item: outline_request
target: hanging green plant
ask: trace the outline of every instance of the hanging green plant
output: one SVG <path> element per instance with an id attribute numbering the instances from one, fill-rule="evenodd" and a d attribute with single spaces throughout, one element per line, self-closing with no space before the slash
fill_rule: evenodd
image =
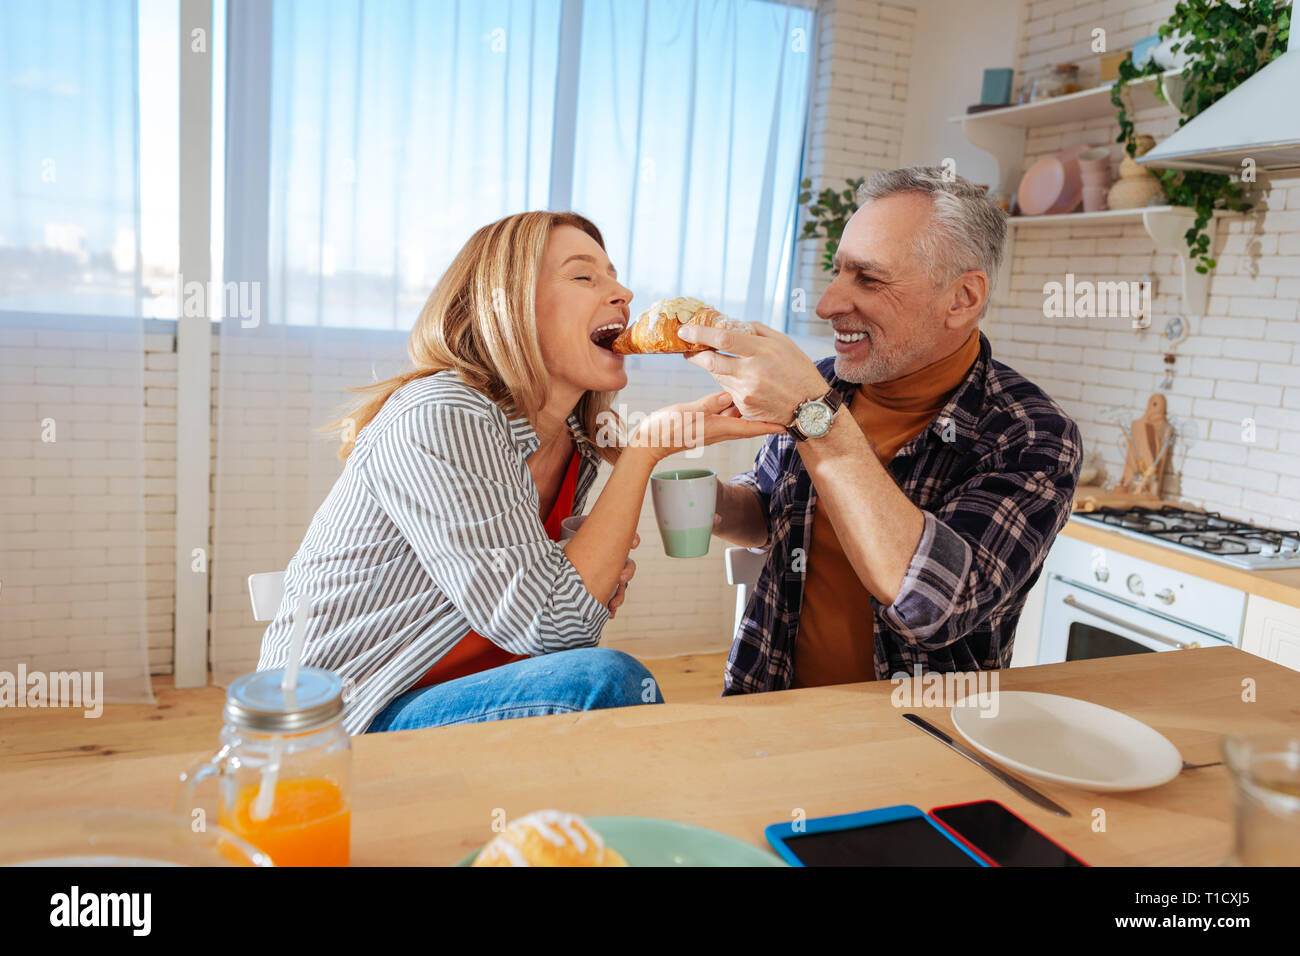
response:
<path id="1" fill-rule="evenodd" d="M 834 256 L 847 221 L 858 210 L 857 191 L 865 181 L 865 177 L 845 180 L 848 188 L 838 192 L 824 187 L 813 201 L 811 180 L 805 179 L 800 183 L 799 206 L 807 205 L 808 218 L 803 225 L 800 239 L 827 237 L 822 258 L 823 271 L 832 271 Z"/>
<path id="2" fill-rule="evenodd" d="M 1179 37 L 1171 50 L 1190 54 L 1191 59 L 1183 68 L 1182 103 L 1176 104 L 1182 111 L 1180 127 L 1287 50 L 1292 8 L 1278 5 L 1274 0 L 1243 0 L 1240 7 L 1211 0 L 1180 0 L 1169 20 L 1157 29 L 1161 38 Z M 1205 230 L 1216 208 L 1243 212 L 1251 207 L 1242 200 L 1244 188 L 1226 173 L 1147 168 L 1161 181 L 1170 204 L 1194 209 L 1195 222 L 1185 235 L 1198 273 L 1206 273 L 1215 266 Z M 1133 65 L 1131 58 L 1122 61 L 1111 94 L 1121 132 L 1116 141 L 1124 144 L 1129 157 L 1136 157 L 1136 130 L 1122 94 L 1127 83 L 1162 73 L 1161 68 L 1151 60 L 1142 69 Z M 1160 82 L 1155 83 L 1156 95 L 1165 100 Z"/>

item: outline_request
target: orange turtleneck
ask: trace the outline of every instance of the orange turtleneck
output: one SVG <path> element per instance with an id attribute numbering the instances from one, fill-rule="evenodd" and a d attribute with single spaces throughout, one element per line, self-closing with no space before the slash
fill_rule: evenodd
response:
<path id="1" fill-rule="evenodd" d="M 795 646 L 793 688 L 875 680 L 873 614 L 869 593 L 852 567 L 824 510 L 815 508 L 810 547 L 806 562 L 804 593 Z M 978 356 L 981 344 L 977 330 L 952 354 L 932 364 L 893 381 L 860 385 L 849 401 L 851 416 L 874 446 L 881 463 L 887 465 L 897 452 L 930 424 L 963 381 Z"/>

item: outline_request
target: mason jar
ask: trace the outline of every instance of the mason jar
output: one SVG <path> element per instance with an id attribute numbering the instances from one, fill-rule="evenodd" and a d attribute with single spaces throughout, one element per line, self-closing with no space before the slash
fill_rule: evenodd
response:
<path id="1" fill-rule="evenodd" d="M 351 740 L 342 727 L 343 689 L 339 676 L 322 669 L 301 667 L 293 690 L 283 687 L 284 669 L 261 670 L 241 676 L 228 687 L 219 750 L 181 775 L 176 810 L 197 822 L 206 820 L 207 809 L 199 804 L 198 788 L 207 780 L 216 781 L 217 823 L 269 855 L 275 866 L 347 866 L 350 859 Z"/>

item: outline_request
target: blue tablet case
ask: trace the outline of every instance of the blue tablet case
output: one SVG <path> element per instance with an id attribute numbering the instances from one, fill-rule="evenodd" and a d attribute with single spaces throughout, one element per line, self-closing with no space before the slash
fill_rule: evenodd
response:
<path id="1" fill-rule="evenodd" d="M 795 821 L 770 825 L 765 828 L 765 834 L 770 844 L 778 855 L 791 866 L 800 867 L 806 866 L 786 844 L 785 840 L 791 837 L 871 826 L 917 817 L 923 818 L 933 829 L 981 867 L 987 867 L 988 863 L 980 858 L 916 806 L 912 805 L 896 805 L 867 811 L 808 819 L 802 822 L 802 829 L 797 830 Z"/>

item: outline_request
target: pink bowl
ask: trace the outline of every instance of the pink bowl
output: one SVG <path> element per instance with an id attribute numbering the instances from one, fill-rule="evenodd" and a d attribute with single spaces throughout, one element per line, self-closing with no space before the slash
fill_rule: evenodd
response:
<path id="1" fill-rule="evenodd" d="M 1082 196 L 1082 184 L 1077 156 L 1090 148 L 1086 144 L 1068 148 L 1050 157 L 1045 157 L 1033 163 L 1022 179 L 1018 192 L 1018 201 L 1021 212 L 1026 215 L 1053 215 L 1067 213 L 1078 207 Z"/>

